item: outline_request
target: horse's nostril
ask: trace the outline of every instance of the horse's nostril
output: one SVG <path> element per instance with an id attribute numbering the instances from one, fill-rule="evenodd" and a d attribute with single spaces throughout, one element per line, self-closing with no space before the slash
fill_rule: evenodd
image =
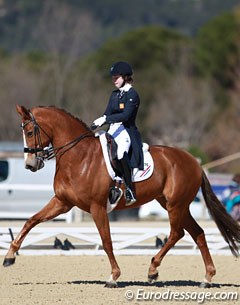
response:
<path id="1" fill-rule="evenodd" d="M 34 171 L 34 170 L 33 166 L 27 164 L 26 163 L 25 168 L 29 170 Z"/>

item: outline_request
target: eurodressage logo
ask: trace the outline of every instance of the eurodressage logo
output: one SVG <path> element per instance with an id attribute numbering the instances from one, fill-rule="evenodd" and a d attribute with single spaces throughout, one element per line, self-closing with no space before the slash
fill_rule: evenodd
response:
<path id="1" fill-rule="evenodd" d="M 199 292 L 193 291 L 192 292 L 188 291 L 184 291 L 180 292 L 168 290 L 164 292 L 144 291 L 144 289 L 139 289 L 135 292 L 131 290 L 125 291 L 125 299 L 129 301 L 135 300 L 144 301 L 142 300 L 149 301 L 166 301 L 170 300 L 181 301 L 185 301 L 190 300 L 195 301 L 199 304 L 203 304 L 206 300 L 210 301 L 211 300 L 226 301 L 239 300 L 239 292 L 225 292 L 223 291 L 214 293 L 206 291 Z"/>

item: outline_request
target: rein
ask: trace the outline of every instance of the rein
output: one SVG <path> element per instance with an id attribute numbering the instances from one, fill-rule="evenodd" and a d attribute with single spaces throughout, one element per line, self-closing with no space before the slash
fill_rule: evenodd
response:
<path id="1" fill-rule="evenodd" d="M 72 148 L 78 143 L 85 138 L 94 136 L 91 131 L 89 131 L 71 141 L 62 146 L 56 148 L 50 147 L 51 148 L 47 147 L 42 149 L 42 152 L 44 152 L 45 156 L 43 156 L 43 158 L 49 160 L 55 157 L 59 156 L 63 154 Z M 65 150 L 63 151 L 59 151 L 63 149 L 65 148 Z"/>
<path id="2" fill-rule="evenodd" d="M 93 137 L 92 131 L 90 130 L 69 142 L 61 146 L 55 148 L 53 147 L 43 147 L 42 141 L 41 139 L 40 130 L 51 140 L 47 133 L 45 132 L 37 122 L 33 114 L 29 111 L 31 118 L 30 120 L 26 122 L 21 126 L 23 130 L 29 123 L 33 123 L 34 128 L 33 131 L 34 135 L 35 147 L 33 148 L 28 147 L 24 147 L 24 153 L 36 154 L 35 155 L 36 158 L 42 160 L 40 161 L 49 160 L 55 157 L 62 155 L 66 152 L 72 148 L 78 143 L 85 138 L 89 137 Z M 37 153 L 39 152 L 43 153 L 40 157 Z"/>

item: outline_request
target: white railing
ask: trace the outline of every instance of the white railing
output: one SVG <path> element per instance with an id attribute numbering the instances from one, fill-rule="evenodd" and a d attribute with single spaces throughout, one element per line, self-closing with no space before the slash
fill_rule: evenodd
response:
<path id="1" fill-rule="evenodd" d="M 23 255 L 105 255 L 99 234 L 95 227 L 36 227 L 29 233 L 23 243 L 19 253 Z M 156 254 L 158 250 L 155 245 L 156 237 L 164 238 L 169 235 L 169 228 L 164 228 L 160 229 L 154 228 L 134 228 L 112 227 L 111 231 L 114 253 L 117 255 L 152 255 Z M 224 241 L 217 228 L 208 228 L 204 230 L 211 254 L 218 255 L 232 255 L 226 242 Z M 169 251 L 169 254 L 176 255 L 198 255 L 201 253 L 188 233 Z M 0 230 L 0 255 L 5 255 L 11 243 L 11 238 L 8 228 L 2 227 Z M 66 237 L 76 248 L 68 251 L 53 248 L 55 236 L 63 241 Z M 14 236 L 20 232 L 20 227 L 13 227 L 11 229 Z"/>

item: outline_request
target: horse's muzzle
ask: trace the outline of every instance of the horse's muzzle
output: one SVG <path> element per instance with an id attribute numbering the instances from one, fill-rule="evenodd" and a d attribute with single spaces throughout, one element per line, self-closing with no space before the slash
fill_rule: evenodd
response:
<path id="1" fill-rule="evenodd" d="M 37 158 L 32 159 L 29 161 L 27 160 L 25 164 L 25 168 L 32 171 L 32 172 L 36 172 L 38 170 L 42 169 L 44 167 L 44 163 L 42 159 L 37 157 Z"/>

